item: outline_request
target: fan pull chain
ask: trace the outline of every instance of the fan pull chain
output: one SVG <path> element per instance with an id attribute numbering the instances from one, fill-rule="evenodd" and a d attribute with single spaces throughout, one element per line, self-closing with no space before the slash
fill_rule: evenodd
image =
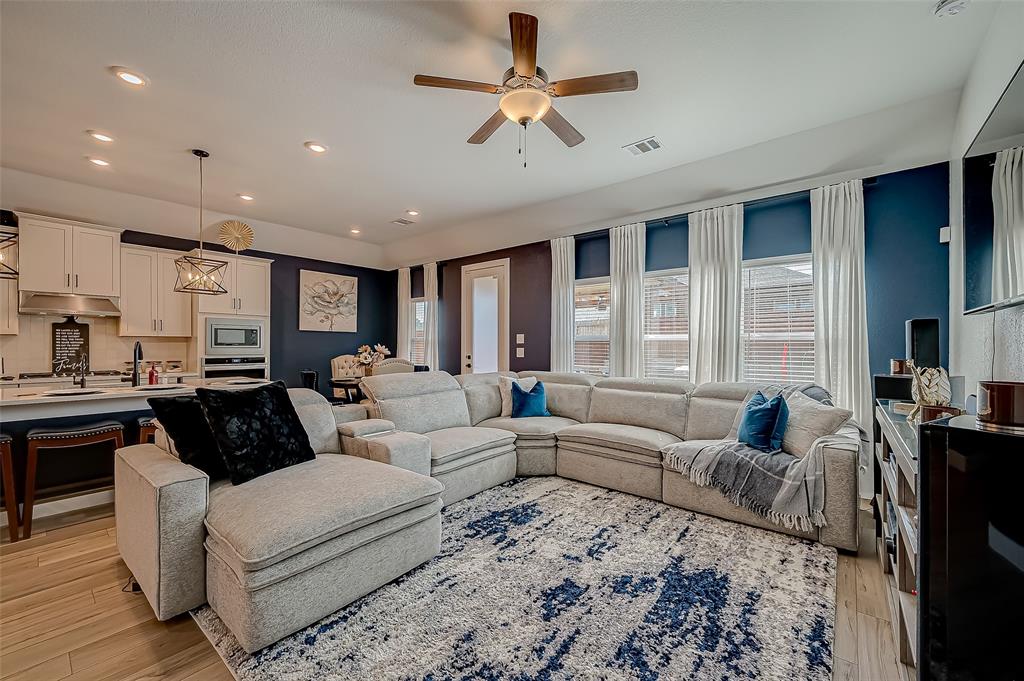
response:
<path id="1" fill-rule="evenodd" d="M 525 169 L 527 166 L 527 126 L 524 122 L 521 129 L 521 151 L 523 158 L 523 168 Z"/>

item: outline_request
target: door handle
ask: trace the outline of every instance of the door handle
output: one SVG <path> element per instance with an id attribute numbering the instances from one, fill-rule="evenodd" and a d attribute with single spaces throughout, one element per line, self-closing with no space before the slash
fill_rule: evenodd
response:
<path id="1" fill-rule="evenodd" d="M 67 283 L 67 287 L 70 288 L 71 286 L 71 276 L 69 272 L 67 275 L 66 273 Z"/>
<path id="2" fill-rule="evenodd" d="M 242 299 L 240 298 L 238 298 L 238 309 L 241 310 L 242 308 Z"/>
<path id="3" fill-rule="evenodd" d="M 153 327 L 154 332 L 157 328 L 157 323 L 155 319 L 152 320 L 153 326 Z"/>
<path id="4" fill-rule="evenodd" d="M 79 276 L 76 272 L 75 277 L 75 288 L 78 288 L 79 286 Z"/>
<path id="5" fill-rule="evenodd" d="M 159 320 L 159 330 L 162 331 L 163 329 L 163 319 Z"/>
<path id="6" fill-rule="evenodd" d="M 471 363 L 468 363 L 464 366 L 467 368 L 472 368 L 472 367 Z"/>

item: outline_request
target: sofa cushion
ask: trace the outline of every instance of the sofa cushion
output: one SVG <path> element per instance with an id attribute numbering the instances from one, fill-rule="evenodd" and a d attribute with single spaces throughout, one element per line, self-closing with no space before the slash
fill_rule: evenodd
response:
<path id="1" fill-rule="evenodd" d="M 288 393 L 297 415 L 307 434 L 312 448 L 316 454 L 341 453 L 340 440 L 338 434 L 338 422 L 331 404 L 321 393 L 305 388 L 289 388 Z"/>
<path id="2" fill-rule="evenodd" d="M 517 441 L 535 439 L 552 440 L 556 433 L 567 427 L 580 424 L 576 420 L 568 418 L 555 416 L 547 417 L 528 417 L 522 418 L 500 417 L 483 420 L 479 425 L 484 427 L 507 430 L 517 435 Z"/>
<path id="3" fill-rule="evenodd" d="M 584 374 L 538 371 L 519 372 L 519 377 L 533 377 L 545 384 L 547 408 L 551 415 L 572 419 L 578 422 L 586 422 L 589 413 L 592 389 L 596 379 Z"/>
<path id="4" fill-rule="evenodd" d="M 492 449 L 513 443 L 515 439 L 515 434 L 507 431 L 484 427 L 452 427 L 424 433 L 431 441 L 431 458 L 433 466 L 440 465 L 483 450 Z"/>
<path id="5" fill-rule="evenodd" d="M 465 395 L 459 383 L 449 373 L 438 371 L 426 372 L 402 373 L 364 377 L 359 385 L 374 406 L 375 416 L 394 422 L 398 430 L 420 433 L 454 427 L 470 426 L 470 418 Z"/>
<path id="6" fill-rule="evenodd" d="M 501 412 L 501 399 L 498 385 L 499 377 L 503 376 L 516 377 L 514 372 L 497 372 L 474 374 L 466 374 L 455 376 L 456 381 L 463 387 L 470 416 L 471 425 L 477 425 L 483 420 L 499 416 Z"/>
<path id="7" fill-rule="evenodd" d="M 516 451 L 514 442 L 480 450 L 463 456 L 440 463 L 432 463 L 430 470 L 431 476 L 436 477 L 484 462 Z"/>
<path id="8" fill-rule="evenodd" d="M 599 380 L 593 390 L 589 415 L 586 421 L 596 423 L 613 423 L 645 427 L 673 434 L 679 438 L 684 436 L 686 426 L 688 397 L 693 388 L 693 384 L 678 379 L 641 379 L 614 378 Z"/>
<path id="9" fill-rule="evenodd" d="M 659 458 L 662 447 L 682 441 L 677 437 L 670 433 L 639 426 L 605 423 L 586 423 L 568 427 L 558 432 L 557 437 L 559 442 L 582 443 L 614 449 L 620 449 Z"/>
<path id="10" fill-rule="evenodd" d="M 239 486 L 221 486 L 211 489 L 205 525 L 209 534 L 208 547 L 238 572 L 260 570 L 328 541 L 439 498 L 443 487 L 438 481 L 397 467 L 346 455 L 326 455 L 262 476 Z"/>
<path id="11" fill-rule="evenodd" d="M 757 384 L 745 382 L 712 382 L 698 385 L 691 394 L 685 439 L 726 439 L 738 424 L 741 406 L 757 389 Z"/>

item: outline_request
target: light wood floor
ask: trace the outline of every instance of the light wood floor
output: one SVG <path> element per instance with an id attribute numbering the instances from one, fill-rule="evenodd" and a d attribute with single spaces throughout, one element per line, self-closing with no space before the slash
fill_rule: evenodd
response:
<path id="1" fill-rule="evenodd" d="M 210 644 L 187 614 L 163 623 L 156 621 L 144 596 L 121 591 L 129 575 L 115 546 L 116 529 L 112 517 L 86 519 L 79 517 L 45 520 L 29 540 L 0 544 L 0 680 L 13 681 L 153 680 L 229 681 L 232 677 Z M 899 679 L 880 566 L 875 556 L 870 517 L 864 513 L 861 546 L 866 547 L 858 556 L 840 554 L 837 579 L 837 614 L 834 655 L 835 681 L 891 681 Z M 60 528 L 61 521 L 81 521 Z"/>

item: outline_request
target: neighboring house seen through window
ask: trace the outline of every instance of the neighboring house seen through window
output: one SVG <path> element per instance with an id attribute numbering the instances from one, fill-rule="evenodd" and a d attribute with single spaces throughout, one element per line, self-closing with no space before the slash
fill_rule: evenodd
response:
<path id="1" fill-rule="evenodd" d="M 743 380 L 755 382 L 792 383 L 814 381 L 814 303 L 811 256 L 807 255 L 744 262 L 742 272 L 741 359 Z"/>
<path id="2" fill-rule="evenodd" d="M 426 363 L 425 356 L 425 325 L 426 301 L 422 298 L 416 298 L 411 301 L 412 306 L 410 344 L 410 352 L 409 359 L 413 364 L 422 365 Z"/>
<path id="3" fill-rule="evenodd" d="M 688 308 L 689 304 L 688 275 L 686 269 L 647 273 L 644 278 L 644 372 L 646 377 L 657 377 L 689 379 L 688 341 Z"/>
<path id="4" fill-rule="evenodd" d="M 574 294 L 574 371 L 599 376 L 607 376 L 609 372 L 610 292 L 610 283 L 607 279 L 577 281 Z"/>

